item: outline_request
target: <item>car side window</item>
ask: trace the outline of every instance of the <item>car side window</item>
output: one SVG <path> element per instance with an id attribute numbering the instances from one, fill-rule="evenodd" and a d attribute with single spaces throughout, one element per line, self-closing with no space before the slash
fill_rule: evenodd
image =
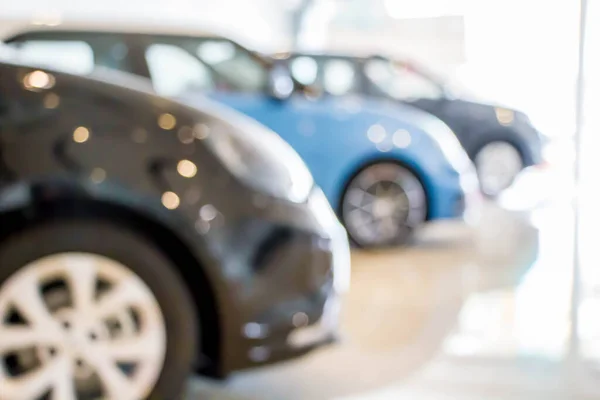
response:
<path id="1" fill-rule="evenodd" d="M 68 34 L 58 37 L 43 37 L 42 33 L 34 38 L 22 38 L 8 44 L 17 49 L 17 59 L 23 62 L 41 65 L 75 74 L 84 75 L 89 74 L 97 66 L 135 73 L 135 69 L 129 56 L 129 48 L 124 37 L 120 35 L 107 35 L 84 37 L 76 37 L 76 34 Z"/>
<path id="2" fill-rule="evenodd" d="M 319 67 L 317 62 L 314 58 L 306 56 L 301 56 L 293 59 L 290 63 L 290 70 L 293 77 L 299 82 L 305 85 L 311 85 L 317 83 L 319 72 Z"/>
<path id="3" fill-rule="evenodd" d="M 196 57 L 177 45 L 156 43 L 148 46 L 145 54 L 152 81 L 155 89 L 158 94 L 166 96 L 178 96 L 190 90 L 213 90 L 214 84 L 209 69 Z"/>
<path id="4" fill-rule="evenodd" d="M 421 98 L 430 99 L 438 99 L 442 97 L 442 92 L 439 86 L 414 70 L 409 65 L 400 63 L 393 63 L 387 60 L 379 59 L 374 59 L 369 61 L 365 65 L 365 73 L 369 81 L 379 90 L 396 99 L 408 101 Z"/>
<path id="5" fill-rule="evenodd" d="M 266 68 L 247 51 L 226 40 L 218 39 L 203 39 L 197 46 L 195 50 L 198 57 L 211 68 L 218 77 L 222 86 L 221 90 L 232 90 L 246 92 L 259 92 L 264 90 L 268 81 L 268 72 Z"/>
<path id="6" fill-rule="evenodd" d="M 88 74 L 93 70 L 95 62 L 93 49 L 89 44 L 83 41 L 69 40 L 28 40 L 14 45 L 19 50 L 16 54 L 17 61 L 29 64 L 46 66 L 75 74 Z"/>
<path id="7" fill-rule="evenodd" d="M 323 74 L 322 79 L 323 89 L 328 93 L 333 95 L 340 96 L 355 93 L 358 89 L 358 80 L 356 72 L 356 68 L 353 62 L 349 60 L 337 59 L 326 60 L 323 66 Z"/>

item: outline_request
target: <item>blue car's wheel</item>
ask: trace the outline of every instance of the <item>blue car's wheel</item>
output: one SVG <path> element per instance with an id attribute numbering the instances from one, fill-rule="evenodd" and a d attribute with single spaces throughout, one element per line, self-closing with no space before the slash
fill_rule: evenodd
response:
<path id="1" fill-rule="evenodd" d="M 406 168 L 398 164 L 385 162 L 372 165 L 359 172 L 349 183 L 343 195 L 341 207 L 341 217 L 351 239 L 358 245 L 362 247 L 384 247 L 404 244 L 408 241 L 414 228 L 425 221 L 427 213 L 427 199 L 425 190 L 418 177 Z"/>

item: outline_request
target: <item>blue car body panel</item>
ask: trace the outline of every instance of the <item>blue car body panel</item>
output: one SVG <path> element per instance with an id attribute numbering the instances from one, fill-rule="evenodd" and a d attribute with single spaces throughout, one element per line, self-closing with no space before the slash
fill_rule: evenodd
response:
<path id="1" fill-rule="evenodd" d="M 428 220 L 460 217 L 462 212 L 456 205 L 464 196 L 460 181 L 460 175 L 440 149 L 440 144 L 432 137 L 437 133 L 425 131 L 426 127 L 441 124 L 436 118 L 413 108 L 368 98 L 323 98 L 312 100 L 300 95 L 295 95 L 286 100 L 279 100 L 266 96 L 254 94 L 217 92 L 208 96 L 255 119 L 279 134 L 299 153 L 310 169 L 317 184 L 322 188 L 334 209 L 338 209 L 343 191 L 352 176 L 365 166 L 378 161 L 396 161 L 409 167 L 420 177 L 428 196 Z M 410 145 L 401 148 L 393 144 L 394 133 L 400 130 L 409 131 Z M 375 125 L 380 125 L 386 132 L 384 140 L 377 144 L 370 140 L 367 132 Z"/>

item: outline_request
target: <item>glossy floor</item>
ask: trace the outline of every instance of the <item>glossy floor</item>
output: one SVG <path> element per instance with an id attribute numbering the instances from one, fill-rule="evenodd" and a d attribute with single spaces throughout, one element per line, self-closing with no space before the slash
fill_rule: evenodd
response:
<path id="1" fill-rule="evenodd" d="M 600 399 L 600 373 L 595 372 L 594 362 L 600 354 L 599 292 L 593 288 L 600 280 L 592 246 L 583 258 L 581 273 L 585 283 L 579 286 L 573 303 L 572 223 L 573 219 L 568 173 L 534 173 L 523 176 L 498 205 L 487 204 L 483 207 L 481 224 L 471 229 L 453 224 L 433 226 L 421 232 L 414 245 L 405 249 L 381 252 L 353 252 L 353 287 L 346 299 L 343 326 L 346 337 L 339 345 L 316 352 L 302 359 L 275 367 L 237 374 L 225 383 L 193 380 L 190 398 L 203 398 L 210 393 L 214 399 L 306 399 L 367 400 L 408 399 L 412 400 L 455 399 Z M 551 188 L 562 187 L 559 193 Z M 579 320 L 573 318 L 576 309 Z"/>

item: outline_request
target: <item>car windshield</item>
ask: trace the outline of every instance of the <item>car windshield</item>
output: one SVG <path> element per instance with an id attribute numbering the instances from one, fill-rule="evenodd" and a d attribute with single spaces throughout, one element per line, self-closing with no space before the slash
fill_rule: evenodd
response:
<path id="1" fill-rule="evenodd" d="M 246 49 L 226 39 L 209 37 L 188 37 L 150 36 L 150 43 L 146 49 L 145 55 L 152 81 L 158 93 L 167 96 L 180 96 L 187 92 L 199 90 L 206 91 L 261 92 L 265 90 L 269 75 L 269 65 Z"/>
<path id="2" fill-rule="evenodd" d="M 268 78 L 268 71 L 265 64 L 250 52 L 225 40 L 210 40 L 201 40 L 196 49 L 196 54 L 202 62 L 229 85 L 233 89 L 244 91 L 256 91 L 264 89 Z"/>
<path id="3" fill-rule="evenodd" d="M 419 68 L 415 68 L 412 64 L 400 61 L 395 61 L 379 58 L 374 58 L 367 61 L 365 65 L 365 73 L 368 79 L 375 87 L 377 91 L 394 98 L 402 100 L 431 99 L 437 99 L 444 96 L 445 88 L 445 84 L 442 79 L 435 77 Z"/>
<path id="4" fill-rule="evenodd" d="M 269 63 L 243 47 L 231 41 L 218 37 L 189 37 L 161 35 L 142 35 L 139 43 L 124 34 L 116 33 L 87 33 L 74 31 L 59 35 L 38 33 L 32 37 L 26 36 L 14 41 L 12 48 L 18 48 L 18 61 L 51 66 L 71 73 L 83 75 L 90 74 L 95 67 L 102 66 L 128 72 L 141 73 L 132 57 L 127 57 L 132 51 L 130 43 L 143 49 L 146 63 L 153 83 L 158 93 L 167 96 L 178 96 L 190 90 L 252 92 L 264 92 L 269 76 Z"/>

